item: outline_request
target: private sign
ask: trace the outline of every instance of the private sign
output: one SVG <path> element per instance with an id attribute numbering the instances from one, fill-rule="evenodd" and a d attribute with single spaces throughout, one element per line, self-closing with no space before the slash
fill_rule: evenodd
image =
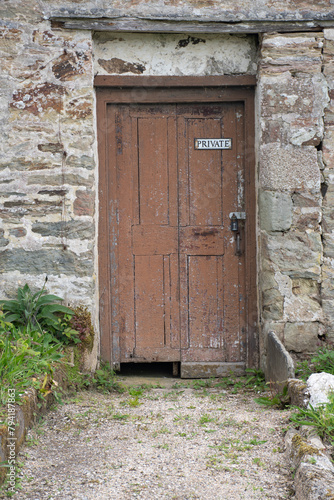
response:
<path id="1" fill-rule="evenodd" d="M 195 139 L 195 149 L 200 150 L 214 150 L 231 149 L 232 147 L 232 139 L 219 138 L 217 139 L 206 138 L 202 138 L 200 139 Z"/>

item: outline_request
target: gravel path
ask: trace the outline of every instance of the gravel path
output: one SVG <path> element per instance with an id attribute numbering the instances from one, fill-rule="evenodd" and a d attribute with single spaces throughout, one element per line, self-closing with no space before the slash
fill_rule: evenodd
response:
<path id="1" fill-rule="evenodd" d="M 17 458 L 24 463 L 20 473 L 22 489 L 13 498 L 18 500 L 62 499 L 66 500 L 143 499 L 182 499 L 229 500 L 270 498 L 275 500 L 291 498 L 292 477 L 283 452 L 283 428 L 287 426 L 289 413 L 260 407 L 254 400 L 254 393 L 233 393 L 217 388 L 201 388 L 181 387 L 177 384 L 173 386 L 121 394 L 102 395 L 98 393 L 82 392 L 49 413 L 39 425 L 29 433 L 27 442 Z"/>

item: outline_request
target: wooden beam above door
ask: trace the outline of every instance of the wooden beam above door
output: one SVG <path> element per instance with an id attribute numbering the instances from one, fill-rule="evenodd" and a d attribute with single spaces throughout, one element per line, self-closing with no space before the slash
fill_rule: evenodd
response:
<path id="1" fill-rule="evenodd" d="M 182 76 L 136 76 L 100 75 L 94 77 L 94 87 L 101 87 L 166 87 L 222 87 L 227 86 L 231 87 L 242 86 L 256 86 L 256 75 L 237 75 L 207 76 Z"/>

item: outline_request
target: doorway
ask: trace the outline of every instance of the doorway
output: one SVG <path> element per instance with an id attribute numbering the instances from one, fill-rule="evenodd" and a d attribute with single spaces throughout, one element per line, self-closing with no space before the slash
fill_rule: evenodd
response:
<path id="1" fill-rule="evenodd" d="M 116 367 L 121 363 L 180 362 L 182 377 L 224 375 L 231 369 L 241 373 L 245 367 L 256 365 L 256 295 L 253 288 L 256 281 L 254 160 L 253 155 L 252 88 L 195 87 L 180 88 L 148 87 L 142 89 L 98 88 L 98 127 L 100 131 L 100 223 L 99 246 L 102 333 L 100 354 Z"/>

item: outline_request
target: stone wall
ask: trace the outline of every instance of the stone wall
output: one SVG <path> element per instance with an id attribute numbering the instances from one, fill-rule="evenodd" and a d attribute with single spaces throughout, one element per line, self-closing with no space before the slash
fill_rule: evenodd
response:
<path id="1" fill-rule="evenodd" d="M 96 328 L 98 327 L 97 317 L 96 204 L 95 200 L 97 177 L 95 121 L 95 96 L 93 86 L 92 40 L 90 32 L 72 32 L 50 29 L 50 23 L 37 19 L 33 1 L 28 3 L 23 14 L 2 24 L 0 34 L 1 79 L 0 84 L 0 119 L 1 141 L 0 145 L 1 205 L 0 250 L 1 296 L 12 296 L 19 285 L 28 282 L 33 289 L 42 286 L 47 274 L 49 290 L 62 296 L 68 304 L 86 304 L 92 311 Z M 92 360 L 96 359 L 97 344 L 92 355 Z"/>
<path id="2" fill-rule="evenodd" d="M 36 0 L 4 0 L 0 6 L 0 52 L 2 70 L 0 76 L 0 180 L 1 204 L 0 247 L 1 297 L 12 296 L 19 285 L 27 282 L 34 287 L 41 287 L 47 274 L 49 290 L 62 296 L 68 304 L 87 304 L 98 327 L 97 238 L 97 147 L 95 116 L 94 74 L 184 74 L 191 75 L 255 73 L 257 55 L 254 35 L 184 35 L 124 34 L 115 41 L 110 35 L 94 35 L 88 30 L 64 30 L 51 23 L 50 16 L 109 17 L 126 17 L 175 21 L 276 21 L 322 19 L 334 18 L 331 0 L 293 2 L 286 0 L 271 2 L 262 0 L 222 1 L 137 0 L 106 2 L 102 1 Z M 334 176 L 332 172 L 334 164 L 334 29 L 325 29 L 314 33 L 265 34 L 261 39 L 258 69 L 257 107 L 259 183 L 259 314 L 262 327 L 261 348 L 265 352 L 265 334 L 272 328 L 288 349 L 298 352 L 313 350 L 323 335 L 334 341 Z M 156 43 L 168 63 L 163 65 L 156 57 Z M 98 351 L 96 344 L 90 361 L 92 367 Z M 234 52 L 237 41 L 238 53 Z"/>
<path id="3" fill-rule="evenodd" d="M 274 34 L 263 36 L 259 66 L 258 109 L 260 130 L 259 135 L 259 196 L 260 246 L 259 263 L 260 307 L 264 332 L 274 329 L 288 350 L 302 352 L 314 350 L 324 336 L 333 339 L 333 286 L 331 280 L 333 269 L 333 244 L 332 227 L 333 207 L 331 170 L 333 161 L 331 137 L 331 77 L 333 52 L 332 29 L 322 33 Z"/>

